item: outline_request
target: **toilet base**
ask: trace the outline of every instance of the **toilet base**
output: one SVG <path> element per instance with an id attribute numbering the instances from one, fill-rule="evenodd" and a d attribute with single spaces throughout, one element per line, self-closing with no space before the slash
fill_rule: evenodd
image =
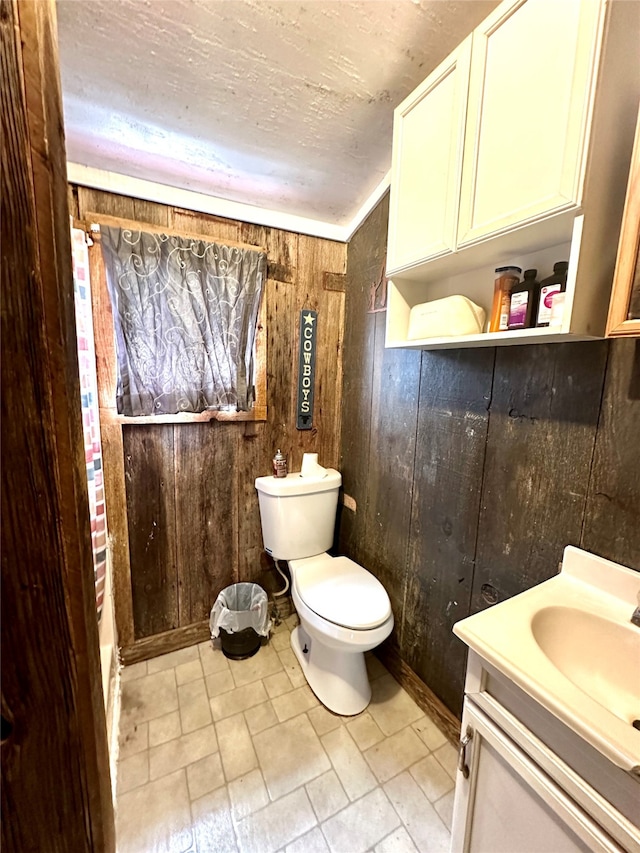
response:
<path id="1" fill-rule="evenodd" d="M 339 650 L 326 646 L 315 637 L 311 637 L 301 624 L 291 632 L 291 647 L 299 662 L 308 684 L 322 704 L 331 711 L 342 716 L 351 716 L 361 713 L 369 704 L 371 697 L 371 691 L 363 652 Z"/>

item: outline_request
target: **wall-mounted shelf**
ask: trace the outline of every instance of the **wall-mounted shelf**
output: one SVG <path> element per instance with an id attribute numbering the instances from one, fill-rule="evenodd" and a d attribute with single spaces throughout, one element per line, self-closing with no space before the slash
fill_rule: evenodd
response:
<path id="1" fill-rule="evenodd" d="M 390 281 L 387 312 L 386 347 L 447 348 L 595 339 L 604 334 L 640 90 L 640 66 L 627 61 L 635 53 L 640 27 L 636 5 L 587 0 L 555 7 L 552 27 L 549 18 L 550 5 L 542 0 L 506 0 L 395 110 L 387 275 Z M 409 312 L 414 306 L 453 295 L 466 296 L 490 314 L 496 266 L 514 265 L 538 269 L 538 280 L 551 275 L 555 261 L 569 260 L 565 308 L 561 326 L 460 337 L 408 338 Z M 551 37 L 555 46 L 547 45 L 553 64 L 521 62 L 523 55 Z M 511 121 L 521 108 L 526 116 L 525 129 L 518 134 Z"/>
<path id="2" fill-rule="evenodd" d="M 420 277 L 395 276 L 388 284 L 386 348 L 441 349 L 543 343 L 599 339 L 603 333 L 603 325 L 594 322 L 593 317 L 603 317 L 600 283 L 593 271 L 590 251 L 583 244 L 584 216 L 573 216 L 571 239 L 532 252 L 507 254 L 507 248 L 514 250 L 517 233 L 508 235 L 508 242 L 499 238 L 489 246 L 473 247 L 456 257 L 458 269 L 464 270 L 455 275 L 434 277 L 426 282 Z M 446 336 L 412 340 L 407 337 L 411 308 L 418 304 L 456 294 L 463 294 L 484 309 L 488 319 L 493 297 L 495 271 L 494 251 L 500 251 L 499 265 L 515 264 L 523 269 L 537 268 L 539 280 L 551 274 L 555 261 L 569 260 L 564 316 L 561 325 L 491 333 L 487 332 L 459 337 Z M 488 249 L 490 259 L 473 269 L 464 269 L 465 263 L 476 263 Z M 527 229 L 520 229 L 525 247 L 531 245 Z M 482 253 L 474 253 L 475 248 L 481 249 Z"/>
<path id="3" fill-rule="evenodd" d="M 580 335 L 567 332 L 562 332 L 560 327 L 549 327 L 492 333 L 486 333 L 461 337 L 446 337 L 412 340 L 396 343 L 386 343 L 387 348 L 427 349 L 431 350 L 442 349 L 456 349 L 486 346 L 500 346 L 519 345 L 535 343 L 554 343 L 561 342 L 600 339 L 595 336 Z"/>

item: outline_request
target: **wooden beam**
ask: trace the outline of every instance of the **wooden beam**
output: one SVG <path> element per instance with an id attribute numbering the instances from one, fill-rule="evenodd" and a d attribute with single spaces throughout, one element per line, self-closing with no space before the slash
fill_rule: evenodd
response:
<path id="1" fill-rule="evenodd" d="M 105 226 L 126 229 L 133 231 L 142 231 L 152 234 L 163 234 L 187 239 L 202 240 L 206 242 L 218 242 L 223 245 L 245 249 L 249 251 L 266 253 L 266 249 L 261 246 L 252 245 L 227 239 L 218 240 L 214 237 L 201 233 L 178 230 L 174 228 L 164 227 L 145 222 L 124 219 L 92 212 L 89 212 L 83 215 L 88 224 L 100 224 Z M 197 223 L 197 219 L 193 216 L 193 220 Z"/>
<path id="2" fill-rule="evenodd" d="M 2 713 L 11 730 L 2 744 L 2 840 L 4 849 L 19 851 L 114 851 L 115 836 L 100 663 L 76 345 L 63 123 L 59 81 L 54 2 L 4 2 L 0 5 L 2 156 L 2 549 Z"/>

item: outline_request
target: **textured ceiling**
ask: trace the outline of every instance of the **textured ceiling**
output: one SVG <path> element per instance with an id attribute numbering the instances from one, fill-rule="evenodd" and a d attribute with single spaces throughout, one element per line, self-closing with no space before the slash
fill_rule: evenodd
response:
<path id="1" fill-rule="evenodd" d="M 57 0 L 59 40 L 68 161 L 78 164 L 337 225 L 348 224 L 390 169 L 393 108 L 488 14 L 497 0 L 439 0 L 435 2 L 318 0 L 308 2 L 249 0 Z"/>

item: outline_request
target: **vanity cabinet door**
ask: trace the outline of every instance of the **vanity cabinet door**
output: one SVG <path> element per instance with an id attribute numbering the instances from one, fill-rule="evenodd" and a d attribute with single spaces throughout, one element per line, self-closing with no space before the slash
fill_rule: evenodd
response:
<path id="1" fill-rule="evenodd" d="M 459 768 L 457 775 L 452 830 L 452 853 L 507 853 L 534 850 L 538 853 L 623 853 L 622 849 L 488 717 L 467 699 L 462 724 L 462 733 L 471 733 L 471 739 L 465 751 L 465 763 L 469 770 L 468 778 Z"/>
<path id="2" fill-rule="evenodd" d="M 459 196 L 471 45 L 471 35 L 395 110 L 388 249 L 388 273 L 427 259 L 439 257 L 454 250 Z"/>
<path id="3" fill-rule="evenodd" d="M 586 142 L 589 133 L 595 73 L 603 4 L 596 0 L 511 0 L 500 5 L 473 34 L 473 40 L 457 246 L 461 247 L 580 205 L 587 153 Z"/>

